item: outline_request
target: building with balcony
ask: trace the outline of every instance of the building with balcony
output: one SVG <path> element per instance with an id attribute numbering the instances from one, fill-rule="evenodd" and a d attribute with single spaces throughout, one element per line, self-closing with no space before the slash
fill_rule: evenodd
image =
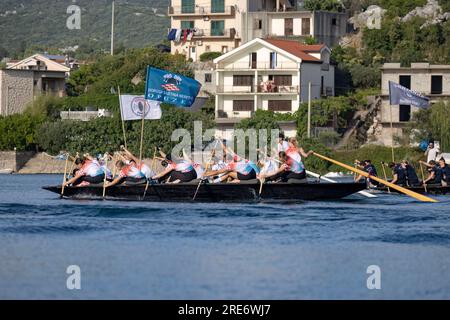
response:
<path id="1" fill-rule="evenodd" d="M 171 48 L 171 54 L 183 54 L 194 62 L 199 60 L 200 55 L 206 52 L 220 52 L 225 53 L 239 46 L 241 42 L 242 17 L 241 13 L 246 11 L 247 0 L 172 0 L 171 5 L 168 10 L 168 14 L 171 18 L 171 29 L 184 30 L 188 30 L 192 31 L 193 35 L 189 40 L 183 39 L 180 41 L 172 41 Z"/>
<path id="2" fill-rule="evenodd" d="M 250 41 L 255 38 L 276 37 L 284 39 L 290 39 L 303 40 L 310 37 L 314 37 L 317 41 L 331 47 L 337 44 L 342 36 L 346 34 L 350 29 L 348 22 L 348 14 L 343 12 L 313 11 L 304 10 L 303 1 L 289 0 L 249 0 L 248 13 L 244 20 L 244 26 L 242 34 L 243 42 Z"/>
<path id="3" fill-rule="evenodd" d="M 348 31 L 348 17 L 346 13 L 320 11 L 309 11 L 304 9 L 303 1 L 287 0 L 172 0 L 171 5 L 168 9 L 168 13 L 171 18 L 171 29 L 192 31 L 192 35 L 188 37 L 182 36 L 179 41 L 171 41 L 171 53 L 183 54 L 194 62 L 205 52 L 218 52 L 227 53 L 242 44 L 257 38 L 277 37 L 283 39 L 293 39 L 302 41 L 306 38 L 313 37 L 320 43 L 325 44 L 330 47 L 338 43 L 339 39 Z"/>
<path id="4" fill-rule="evenodd" d="M 334 95 L 334 67 L 330 62 L 330 49 L 325 45 L 304 45 L 297 41 L 274 39 L 270 38 L 264 39 L 257 38 L 225 54 L 214 60 L 215 67 L 216 93 L 216 122 L 219 130 L 223 136 L 228 136 L 235 124 L 245 118 L 251 117 L 256 110 L 268 110 L 285 113 L 291 113 L 298 110 L 300 103 L 308 101 L 309 95 L 309 84 L 311 84 L 311 100 Z M 291 123 L 284 123 L 284 130 L 292 134 L 296 127 Z"/>
<path id="5" fill-rule="evenodd" d="M 430 98 L 431 105 L 441 100 L 448 100 L 450 97 L 450 65 L 431 65 L 428 63 L 411 63 L 411 67 L 403 67 L 398 63 L 385 63 L 381 69 L 381 87 L 382 103 L 372 130 L 374 143 L 377 143 L 390 146 L 394 137 L 394 145 L 397 138 L 404 137 L 404 129 L 410 121 L 413 115 L 419 108 L 409 105 L 395 105 L 391 106 L 389 100 L 389 81 L 392 81 L 412 90 L 420 93 Z M 391 118 L 393 127 L 391 131 Z"/>

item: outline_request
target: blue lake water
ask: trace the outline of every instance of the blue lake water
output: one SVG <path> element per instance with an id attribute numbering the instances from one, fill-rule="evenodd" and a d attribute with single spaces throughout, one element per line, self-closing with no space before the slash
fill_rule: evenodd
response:
<path id="1" fill-rule="evenodd" d="M 441 202 L 436 204 L 422 203 L 404 196 L 382 195 L 375 199 L 368 199 L 357 195 L 338 202 L 308 202 L 293 205 L 271 204 L 211 204 L 99 202 L 60 200 L 57 195 L 42 190 L 40 186 L 60 183 L 61 176 L 53 175 L 23 176 L 0 176 L 0 299 L 303 299 L 450 299 L 450 195 L 438 197 Z M 67 290 L 68 265 L 78 265 L 81 270 L 81 290 Z M 381 290 L 367 289 L 367 268 L 375 264 L 381 269 Z"/>

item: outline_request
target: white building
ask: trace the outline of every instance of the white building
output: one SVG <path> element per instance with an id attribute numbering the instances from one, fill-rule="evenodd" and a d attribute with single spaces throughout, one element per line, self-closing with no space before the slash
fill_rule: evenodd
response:
<path id="1" fill-rule="evenodd" d="M 224 131 L 231 130 L 235 124 L 245 118 L 251 117 L 256 110 L 268 110 L 285 113 L 292 113 L 298 110 L 300 103 L 308 101 L 309 83 L 311 83 L 311 100 L 334 95 L 334 66 L 330 64 L 330 58 L 331 50 L 325 45 L 305 45 L 297 41 L 274 39 L 261 39 L 257 38 L 229 52 L 214 60 L 216 72 L 216 123 L 223 136 L 227 136 Z M 295 126 L 291 123 L 284 123 L 286 131 L 291 135 L 295 134 Z"/>

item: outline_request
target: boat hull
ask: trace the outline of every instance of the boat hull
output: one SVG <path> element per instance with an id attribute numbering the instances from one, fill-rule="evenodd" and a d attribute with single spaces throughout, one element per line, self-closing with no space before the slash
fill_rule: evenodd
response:
<path id="1" fill-rule="evenodd" d="M 405 188 L 420 194 L 426 194 L 443 195 L 450 194 L 450 186 L 446 186 L 446 187 L 439 185 L 427 185 L 426 190 L 423 186 L 411 187 L 403 187 Z M 383 186 L 375 189 L 384 192 L 385 192 L 402 193 L 392 188 L 388 189 L 388 188 Z"/>
<path id="2" fill-rule="evenodd" d="M 322 200 L 334 200 L 343 198 L 365 189 L 365 184 L 361 183 L 341 183 L 337 184 L 329 183 L 318 183 L 296 184 L 282 183 L 264 184 L 261 194 L 259 194 L 260 188 L 260 183 L 244 184 L 210 184 L 206 183 L 201 185 L 197 194 L 195 202 L 234 202 L 285 201 Z M 133 186 L 117 186 L 107 189 L 105 199 L 110 200 L 133 201 L 170 202 L 193 202 L 193 198 L 197 189 L 198 184 L 163 184 L 149 185 L 147 189 L 145 185 Z M 89 186 L 87 187 L 66 187 L 64 191 L 64 198 L 77 199 L 99 200 L 103 199 L 103 190 L 102 186 Z M 42 188 L 61 195 L 61 186 L 50 186 Z"/>

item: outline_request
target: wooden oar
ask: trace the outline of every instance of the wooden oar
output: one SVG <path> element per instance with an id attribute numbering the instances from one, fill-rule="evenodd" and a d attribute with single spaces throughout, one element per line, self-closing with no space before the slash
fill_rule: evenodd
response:
<path id="1" fill-rule="evenodd" d="M 431 198 L 417 193 L 389 182 L 377 177 L 369 175 L 367 172 L 357 169 L 345 164 L 330 158 L 324 156 L 314 152 L 313 155 L 317 156 L 317 157 L 330 162 L 357 173 L 367 178 L 373 179 L 373 180 L 383 184 L 403 193 L 418 200 L 425 202 L 439 202 L 436 200 Z"/>
<path id="2" fill-rule="evenodd" d="M 211 153 L 209 160 L 206 165 L 205 168 L 204 172 L 206 173 L 208 170 L 216 149 L 218 142 L 218 140 L 217 139 L 214 147 Z M 202 177 L 201 177 L 195 193 L 193 198 L 193 202 L 195 200 L 201 185 L 203 181 Z"/>
<path id="3" fill-rule="evenodd" d="M 146 178 L 147 182 L 146 180 L 146 185 L 143 197 L 142 196 L 142 200 L 144 200 L 147 192 L 148 190 L 149 184 L 149 180 L 150 179 Z M 157 151 L 155 146 L 153 157 L 152 160 L 151 169 L 150 167 L 151 171 L 153 171 L 154 163 L 155 163 L 156 151 Z"/>
<path id="4" fill-rule="evenodd" d="M 73 171 L 73 169 L 76 161 L 79 157 L 79 153 L 77 152 L 75 157 L 72 162 L 71 167 L 69 171 L 69 176 Z"/>
<path id="5" fill-rule="evenodd" d="M 63 180 L 61 192 L 61 197 L 63 197 L 64 196 L 65 184 L 67 181 L 67 171 L 68 167 L 69 153 L 68 154 L 67 152 L 66 157 L 65 167 Z"/>
<path id="6" fill-rule="evenodd" d="M 103 189 L 103 199 L 104 199 L 106 195 L 106 191 L 107 177 L 107 171 L 108 159 L 109 155 L 107 155 L 105 161 L 105 173 Z"/>
<path id="7" fill-rule="evenodd" d="M 385 162 L 381 162 L 382 167 L 384 175 L 384 179 L 387 180 L 387 176 L 384 163 Z M 388 189 L 388 193 L 392 193 L 390 191 L 390 189 L 391 188 L 387 187 Z"/>
<path id="8" fill-rule="evenodd" d="M 421 170 L 422 179 L 422 183 L 424 187 L 425 192 L 428 193 L 427 191 L 427 187 L 425 183 L 424 185 L 423 182 L 425 179 L 423 167 L 422 162 L 419 162 Z"/>

